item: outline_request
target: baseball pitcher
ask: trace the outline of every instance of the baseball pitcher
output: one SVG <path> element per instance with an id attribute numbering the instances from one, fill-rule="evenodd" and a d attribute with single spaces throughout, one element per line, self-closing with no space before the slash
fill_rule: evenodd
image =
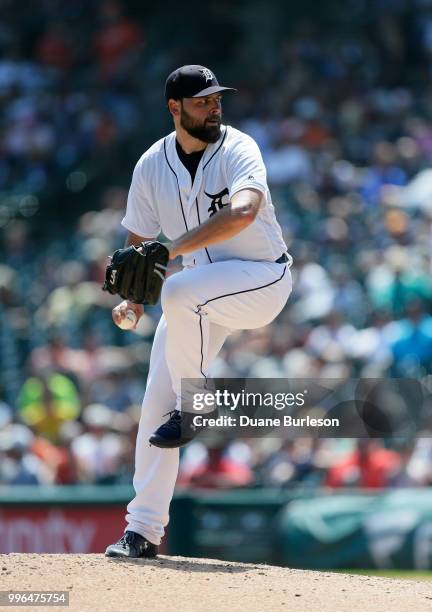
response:
<path id="1" fill-rule="evenodd" d="M 174 123 L 174 131 L 151 146 L 140 158 L 134 170 L 123 225 L 129 231 L 125 248 L 113 254 L 104 288 L 125 298 L 113 311 L 114 322 L 120 326 L 143 315 L 143 303 L 156 303 L 160 290 L 163 314 L 157 327 L 151 354 L 149 372 L 136 446 L 136 462 L 133 482 L 136 495 L 127 508 L 125 533 L 118 543 L 109 546 L 105 554 L 110 557 L 155 557 L 169 519 L 169 510 L 178 471 L 179 447 L 193 439 L 195 433 L 187 421 L 189 415 L 181 410 L 181 378 L 204 379 L 228 335 L 234 330 L 253 329 L 267 325 L 281 312 L 290 294 L 292 285 L 290 267 L 292 262 L 275 215 L 261 154 L 254 140 L 238 130 L 222 124 L 221 94 L 234 89 L 220 86 L 212 71 L 200 65 L 188 65 L 177 69 L 167 77 L 165 89 L 166 102 Z M 165 279 L 166 263 L 180 255 L 183 259 L 184 270 Z M 155 240 L 162 231 L 169 241 L 163 245 Z"/>

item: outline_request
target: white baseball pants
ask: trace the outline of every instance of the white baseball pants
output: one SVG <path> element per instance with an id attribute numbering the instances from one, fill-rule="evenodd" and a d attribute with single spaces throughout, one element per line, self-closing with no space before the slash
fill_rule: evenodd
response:
<path id="1" fill-rule="evenodd" d="M 175 408 L 180 409 L 181 378 L 202 378 L 209 375 L 209 368 L 221 349 L 226 338 L 233 330 L 253 329 L 267 325 L 280 313 L 290 294 L 292 286 L 291 275 L 287 264 L 234 260 L 230 260 L 186 269 L 168 278 L 164 284 L 161 298 L 163 313 L 157 328 L 151 354 L 148 377 L 137 438 L 133 484 L 137 496 L 127 506 L 127 529 L 140 534 L 156 545 L 160 542 L 169 519 L 169 507 L 173 494 L 178 471 L 179 449 L 162 449 L 149 445 L 148 438 L 169 417 L 163 416 Z"/>

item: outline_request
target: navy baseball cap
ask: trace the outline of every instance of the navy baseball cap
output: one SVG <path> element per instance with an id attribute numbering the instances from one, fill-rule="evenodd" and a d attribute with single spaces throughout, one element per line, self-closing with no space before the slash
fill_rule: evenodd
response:
<path id="1" fill-rule="evenodd" d="M 198 65 L 187 65 L 179 68 L 174 71 L 168 76 L 165 86 L 165 96 L 167 103 L 170 98 L 177 100 L 182 98 L 199 97 L 207 96 L 222 91 L 238 91 L 230 87 L 220 86 L 213 72 L 204 66 Z"/>

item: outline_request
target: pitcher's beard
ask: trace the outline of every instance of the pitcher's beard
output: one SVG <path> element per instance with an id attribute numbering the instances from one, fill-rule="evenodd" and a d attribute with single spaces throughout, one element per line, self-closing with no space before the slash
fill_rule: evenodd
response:
<path id="1" fill-rule="evenodd" d="M 207 121 L 203 124 L 199 124 L 182 108 L 180 119 L 180 123 L 183 129 L 191 136 L 203 142 L 209 143 L 214 143 L 219 140 L 221 133 L 220 119 L 217 124 L 213 125 L 208 124 Z"/>

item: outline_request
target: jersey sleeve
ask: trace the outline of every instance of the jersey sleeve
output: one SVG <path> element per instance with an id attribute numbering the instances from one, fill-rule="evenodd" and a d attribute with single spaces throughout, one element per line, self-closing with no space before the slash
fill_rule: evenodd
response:
<path id="1" fill-rule="evenodd" d="M 132 178 L 132 180 L 128 195 L 126 213 L 121 223 L 127 230 L 142 237 L 151 238 L 156 238 L 159 234 L 161 230 L 159 222 L 146 191 L 143 176 L 142 162 L 140 160 L 135 167 Z"/>
<path id="2" fill-rule="evenodd" d="M 231 198 L 236 192 L 246 188 L 256 189 L 264 194 L 268 190 L 267 183 L 266 170 L 259 148 L 253 139 L 249 137 L 243 137 L 233 148 L 228 154 L 226 171 L 228 182 L 229 197 Z"/>

